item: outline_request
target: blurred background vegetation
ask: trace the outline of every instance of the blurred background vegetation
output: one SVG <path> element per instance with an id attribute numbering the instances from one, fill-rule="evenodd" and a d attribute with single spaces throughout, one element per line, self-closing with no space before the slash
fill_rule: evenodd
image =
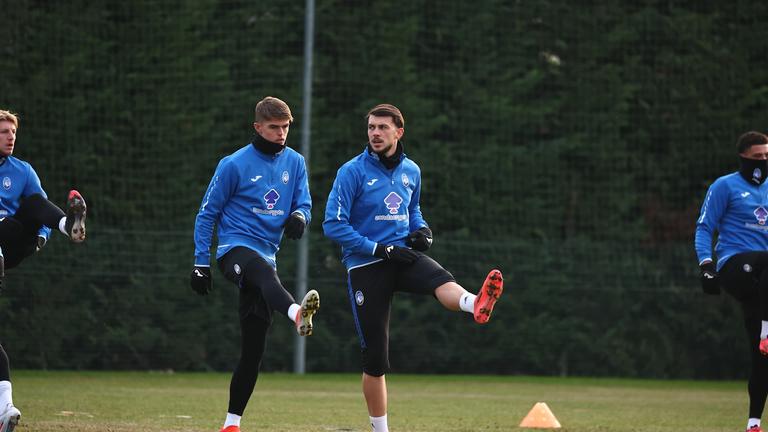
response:
<path id="1" fill-rule="evenodd" d="M 698 286 L 692 231 L 706 188 L 715 178 L 736 169 L 735 139 L 746 130 L 766 130 L 768 119 L 766 2 L 641 1 L 599 2 L 476 0 L 469 2 L 413 0 L 406 2 L 319 0 L 316 7 L 310 176 L 314 220 L 310 227 L 310 287 L 320 291 L 323 301 L 315 335 L 307 340 L 307 371 L 359 371 L 358 350 L 338 247 L 322 236 L 321 224 L 329 188 L 339 166 L 362 150 L 366 140 L 364 115 L 376 102 L 394 103 L 405 113 L 405 151 L 423 170 L 422 209 L 436 236 L 431 254 L 473 292 L 493 266 L 506 273 L 505 295 L 489 325 L 477 327 L 468 314 L 448 313 L 430 298 L 395 297 L 391 330 L 392 372 L 471 373 L 697 378 L 737 378 L 745 375 L 748 357 L 740 310 L 730 297 L 705 297 Z M 290 0 L 239 1 L 223 0 L 42 1 L 4 1 L 0 53 L 0 107 L 21 114 L 16 156 L 33 163 L 51 200 L 63 205 L 68 189 L 78 188 L 89 202 L 88 242 L 76 247 L 57 234 L 43 251 L 9 273 L 0 304 L 1 339 L 16 368 L 230 370 L 239 354 L 235 288 L 216 273 L 213 295 L 203 298 L 189 290 L 194 216 L 218 160 L 250 141 L 253 105 L 267 94 L 288 101 L 296 118 L 288 144 L 300 148 L 305 2 Z M 285 317 L 275 316 L 263 369 L 292 370 L 293 327 Z M 286 239 L 279 255 L 279 274 L 289 291 L 295 287 L 296 245 Z"/>

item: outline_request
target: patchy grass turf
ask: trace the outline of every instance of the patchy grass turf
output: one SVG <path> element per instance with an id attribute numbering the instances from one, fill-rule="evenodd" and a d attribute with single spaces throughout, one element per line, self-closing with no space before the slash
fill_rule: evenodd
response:
<path id="1" fill-rule="evenodd" d="M 700 382 L 570 378 L 434 376 L 392 375 L 388 377 L 390 429 L 394 432 L 523 431 L 517 425 L 537 401 L 546 402 L 563 426 L 563 431 L 604 432 L 646 431 L 659 432 L 741 431 L 745 429 L 747 407 L 746 384 L 739 382 Z M 22 421 L 16 431 L 55 432 L 75 431 L 124 432 L 170 431 L 179 432 L 218 432 L 227 409 L 229 374 L 217 373 L 107 372 L 64 372 L 14 371 L 14 402 L 22 410 Z M 243 432 L 305 431 L 310 432 L 347 431 L 366 432 L 369 428 L 358 374 L 312 374 L 301 376 L 282 374 L 262 374 L 242 422 Z"/>

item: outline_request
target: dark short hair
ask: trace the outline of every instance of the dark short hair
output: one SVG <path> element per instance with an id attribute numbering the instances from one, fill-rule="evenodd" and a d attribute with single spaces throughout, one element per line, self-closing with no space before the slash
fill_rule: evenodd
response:
<path id="1" fill-rule="evenodd" d="M 275 97 L 268 96 L 258 102 L 255 108 L 255 121 L 258 122 L 273 120 L 287 120 L 292 122 L 293 118 L 289 107 L 285 102 Z"/>
<path id="2" fill-rule="evenodd" d="M 768 136 L 762 133 L 754 131 L 750 131 L 743 134 L 738 138 L 737 143 L 737 149 L 739 154 L 743 153 L 747 150 L 754 145 L 761 145 L 768 144 Z"/>
<path id="3" fill-rule="evenodd" d="M 395 125 L 399 128 L 404 128 L 404 119 L 402 114 L 398 108 L 393 105 L 389 104 L 379 104 L 374 107 L 367 113 L 366 118 L 366 122 L 371 115 L 384 117 L 388 116 L 392 118 Z"/>

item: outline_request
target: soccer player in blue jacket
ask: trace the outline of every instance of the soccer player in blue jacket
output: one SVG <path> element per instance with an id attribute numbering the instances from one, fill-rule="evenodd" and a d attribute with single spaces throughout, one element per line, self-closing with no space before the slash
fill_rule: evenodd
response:
<path id="1" fill-rule="evenodd" d="M 491 270 L 478 295 L 471 294 L 455 282 L 454 277 L 439 264 L 424 253 L 432 244 L 432 232 L 423 218 L 419 205 L 421 174 L 419 167 L 404 154 L 401 139 L 404 133 L 404 119 L 399 109 L 390 104 L 380 104 L 371 109 L 367 115 L 368 143 L 362 153 L 346 163 L 339 169 L 328 199 L 323 227 L 325 235 L 342 246 L 343 261 L 348 271 L 348 291 L 354 320 L 361 346 L 363 367 L 362 384 L 372 427 L 375 432 L 388 432 L 387 415 L 387 393 L 385 375 L 389 368 L 388 349 L 388 336 L 391 302 L 395 291 L 434 296 L 446 309 L 471 313 L 478 324 L 486 323 L 503 289 L 503 280 L 500 270 Z"/>
<path id="2" fill-rule="evenodd" d="M 228 412 L 221 432 L 239 432 L 241 417 L 255 386 L 265 346 L 267 332 L 272 322 L 273 310 L 283 314 L 294 322 L 299 336 L 309 336 L 313 330 L 312 318 L 319 308 L 319 294 L 314 289 L 308 292 L 300 305 L 296 304 L 293 297 L 282 285 L 276 272 L 276 256 L 283 233 L 293 240 L 301 238 L 311 218 L 311 203 L 305 159 L 285 144 L 293 117 L 287 103 L 273 97 L 266 97 L 256 105 L 254 128 L 256 133 L 253 141 L 220 161 L 209 184 L 196 218 L 194 234 L 195 250 L 195 261 L 191 276 L 191 288 L 199 294 L 206 295 L 211 291 L 210 255 L 214 225 L 217 229 L 218 243 L 215 254 L 220 272 L 239 287 L 239 317 L 241 329 L 241 357 L 231 379 Z"/>
<path id="3" fill-rule="evenodd" d="M 52 227 L 69 236 L 72 242 L 79 243 L 85 240 L 85 227 L 86 205 L 81 195 L 75 189 L 69 192 L 66 213 L 49 201 L 38 176 L 30 164 L 12 156 L 15 146 L 19 121 L 16 115 L 6 110 L 0 110 L 0 289 L 2 289 L 5 270 L 18 266 L 25 258 L 42 249 L 48 240 Z M 20 419 L 20 411 L 13 405 L 8 356 L 0 345 L 0 432 L 12 432 Z"/>
<path id="4" fill-rule="evenodd" d="M 708 294 L 719 294 L 721 286 L 742 305 L 751 354 L 751 370 L 748 387 L 750 401 L 747 428 L 748 432 L 762 432 L 760 421 L 768 392 L 768 318 L 768 223 L 768 149 L 768 136 L 758 132 L 747 132 L 737 139 L 737 149 L 740 159 L 740 171 L 720 177 L 709 187 L 696 224 L 695 246 L 700 268 L 700 279 L 703 291 Z M 714 257 L 712 253 L 712 242 L 716 231 L 718 235 Z"/>

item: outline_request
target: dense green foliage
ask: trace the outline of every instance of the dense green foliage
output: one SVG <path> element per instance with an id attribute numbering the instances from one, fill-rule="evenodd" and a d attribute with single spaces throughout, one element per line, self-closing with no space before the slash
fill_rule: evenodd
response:
<path id="1" fill-rule="evenodd" d="M 766 56 L 768 4 L 738 0 L 722 4 L 687 1 L 578 2 L 477 0 L 472 2 L 386 2 L 317 0 L 310 170 L 314 220 L 310 228 L 310 285 L 322 293 L 317 333 L 307 341 L 309 371 L 358 371 L 358 351 L 338 248 L 322 237 L 321 226 L 327 194 L 338 166 L 361 151 L 366 139 L 363 116 L 374 103 L 393 102 L 406 114 L 406 153 L 420 164 L 423 174 L 422 209 L 436 236 L 432 255 L 473 292 L 493 265 L 506 272 L 506 293 L 490 325 L 475 327 L 469 315 L 446 312 L 432 298 L 395 297 L 391 332 L 391 359 L 394 372 L 513 373 L 663 377 L 743 377 L 747 358 L 739 309 L 730 298 L 705 298 L 698 289 L 691 233 L 707 184 L 735 168 L 734 139 L 747 129 L 765 130 L 768 120 L 768 71 Z M 1 338 L 15 365 L 33 368 L 229 370 L 236 361 L 238 340 L 235 288 L 216 275 L 214 295 L 199 299 L 186 285 L 192 258 L 192 230 L 199 200 L 219 159 L 249 141 L 253 105 L 266 94 L 286 99 L 300 121 L 305 4 L 295 1 L 212 1 L 49 2 L 22 0 L 3 10 L 0 105 L 22 115 L 16 155 L 33 163 L 50 197 L 60 203 L 69 187 L 79 188 L 89 202 L 89 241 L 75 248 L 58 235 L 45 250 L 11 272 L 0 304 Z M 291 369 L 292 327 L 279 315 L 271 332 L 265 370 Z M 279 256 L 280 277 L 289 289 L 294 287 L 295 245 L 286 240 Z M 288 140 L 297 149 L 302 137 L 297 121 Z"/>

